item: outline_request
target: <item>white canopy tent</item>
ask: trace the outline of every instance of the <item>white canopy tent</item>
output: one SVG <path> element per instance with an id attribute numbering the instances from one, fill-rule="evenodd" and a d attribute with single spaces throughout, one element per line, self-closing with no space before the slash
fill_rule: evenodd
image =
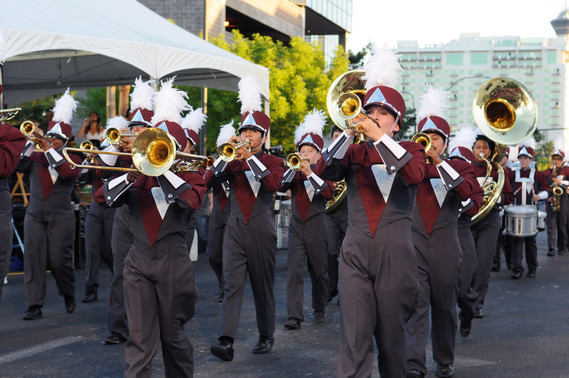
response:
<path id="1" fill-rule="evenodd" d="M 158 79 L 177 75 L 175 84 L 222 89 L 236 91 L 239 78 L 253 74 L 258 80 L 265 98 L 269 99 L 269 72 L 267 68 L 252 63 L 205 41 L 168 21 L 134 0 L 105 0 L 89 1 L 67 0 L 0 0 L 0 27 L 6 42 L 5 61 L 3 69 L 4 101 L 10 108 L 29 100 L 63 92 L 68 86 L 72 90 L 106 86 L 132 84 L 139 75 L 146 79 Z"/>

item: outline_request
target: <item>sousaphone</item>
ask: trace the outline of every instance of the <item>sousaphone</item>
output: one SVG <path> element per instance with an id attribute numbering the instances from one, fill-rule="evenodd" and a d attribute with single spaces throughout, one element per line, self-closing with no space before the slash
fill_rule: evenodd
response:
<path id="1" fill-rule="evenodd" d="M 473 102 L 473 116 L 476 123 L 484 135 L 497 144 L 510 145 L 515 145 L 531 137 L 537 128 L 538 110 L 536 102 L 527 88 L 517 81 L 512 79 L 499 77 L 488 80 L 477 90 Z M 482 185 L 484 192 L 484 201 L 477 214 L 472 217 L 471 221 L 473 225 L 487 215 L 499 199 L 505 180 L 505 175 L 501 166 L 495 161 L 496 153 L 489 160 L 485 159 L 487 166 L 486 177 Z M 498 170 L 498 182 L 488 182 L 493 166 Z"/>

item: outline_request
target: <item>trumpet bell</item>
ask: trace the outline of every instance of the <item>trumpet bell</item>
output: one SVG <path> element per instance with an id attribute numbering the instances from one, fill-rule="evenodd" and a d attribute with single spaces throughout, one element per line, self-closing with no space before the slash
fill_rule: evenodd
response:
<path id="1" fill-rule="evenodd" d="M 294 170 L 300 170 L 301 164 L 301 159 L 299 155 L 295 153 L 292 153 L 288 155 L 286 159 L 286 163 L 288 167 Z"/>
<path id="2" fill-rule="evenodd" d="M 428 151 L 431 147 L 431 139 L 428 134 L 424 133 L 417 133 L 412 137 L 411 141 L 422 145 L 425 151 Z"/>
<path id="3" fill-rule="evenodd" d="M 94 146 L 92 142 L 88 140 L 84 140 L 86 141 L 81 142 L 79 148 L 80 149 L 86 150 L 91 151 L 89 150 L 94 150 Z"/>
<path id="4" fill-rule="evenodd" d="M 172 165 L 176 156 L 176 146 L 172 136 L 164 130 L 156 128 L 152 128 L 144 131 L 138 135 L 133 144 L 132 151 L 132 158 L 134 166 L 145 175 L 155 177 L 164 174 Z"/>
<path id="5" fill-rule="evenodd" d="M 521 83 L 509 78 L 494 78 L 489 80 L 480 87 L 476 93 L 473 102 L 473 116 L 476 123 L 486 137 L 498 143 L 509 145 L 515 145 L 529 138 L 534 132 L 537 126 L 538 114 L 537 104 L 529 91 Z"/>

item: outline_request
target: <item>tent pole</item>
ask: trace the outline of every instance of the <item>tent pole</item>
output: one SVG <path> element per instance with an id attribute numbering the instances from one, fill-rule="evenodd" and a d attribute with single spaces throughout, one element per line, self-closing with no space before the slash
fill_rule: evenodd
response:
<path id="1" fill-rule="evenodd" d="M 0 62 L 0 109 L 4 109 L 4 104 L 3 87 L 3 63 Z"/>
<path id="2" fill-rule="evenodd" d="M 207 121 L 202 127 L 200 134 L 200 153 L 201 155 L 205 155 L 207 150 L 206 146 L 207 140 Z M 207 102 L 208 88 L 206 87 L 202 87 L 201 91 L 201 95 L 202 109 L 204 115 L 207 115 Z"/>

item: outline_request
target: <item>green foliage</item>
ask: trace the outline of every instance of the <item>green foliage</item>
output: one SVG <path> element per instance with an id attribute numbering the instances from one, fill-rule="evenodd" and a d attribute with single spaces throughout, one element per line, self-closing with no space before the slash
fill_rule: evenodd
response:
<path id="1" fill-rule="evenodd" d="M 39 99 L 30 101 L 26 103 L 19 105 L 18 107 L 22 108 L 22 111 L 14 118 L 9 121 L 10 124 L 19 125 L 26 120 L 38 121 L 37 122 L 41 123 L 45 121 L 45 111 L 54 107 L 56 96 L 50 96 L 43 98 Z"/>
<path id="2" fill-rule="evenodd" d="M 355 53 L 350 50 L 349 49 L 348 55 L 349 65 L 350 69 L 355 69 L 362 68 L 363 66 L 365 57 L 371 52 L 373 46 L 371 42 L 364 47 L 359 51 Z"/>
<path id="3" fill-rule="evenodd" d="M 416 121 L 416 110 L 413 108 L 408 108 L 405 112 L 400 130 L 397 136 L 397 140 L 410 140 L 413 135 L 414 135 L 417 122 Z"/>
<path id="4" fill-rule="evenodd" d="M 549 142 L 545 143 L 537 148 L 536 149 L 536 160 L 537 170 L 541 171 L 547 169 L 551 167 L 551 160 L 550 156 L 554 149 L 554 141 Z"/>
<path id="5" fill-rule="evenodd" d="M 256 34 L 251 39 L 247 39 L 237 31 L 232 31 L 233 39 L 231 44 L 224 40 L 222 36 L 212 39 L 212 43 L 253 62 L 267 67 L 270 71 L 270 99 L 271 145 L 282 145 L 285 152 L 291 152 L 295 149 L 293 137 L 296 128 L 310 110 L 316 109 L 326 110 L 326 99 L 328 90 L 333 80 L 348 69 L 348 61 L 342 47 L 338 48 L 329 68 L 327 70 L 324 54 L 320 46 L 316 43 L 309 43 L 298 37 L 293 37 L 287 47 L 281 41 L 274 41 L 269 37 Z M 209 134 L 212 127 L 208 127 L 208 148 L 211 141 Z M 324 134 L 330 130 L 331 125 L 327 125 Z M 220 125 L 214 125 L 216 135 Z M 208 125 L 212 124 L 208 117 Z M 214 100 L 212 94 L 210 102 Z"/>

